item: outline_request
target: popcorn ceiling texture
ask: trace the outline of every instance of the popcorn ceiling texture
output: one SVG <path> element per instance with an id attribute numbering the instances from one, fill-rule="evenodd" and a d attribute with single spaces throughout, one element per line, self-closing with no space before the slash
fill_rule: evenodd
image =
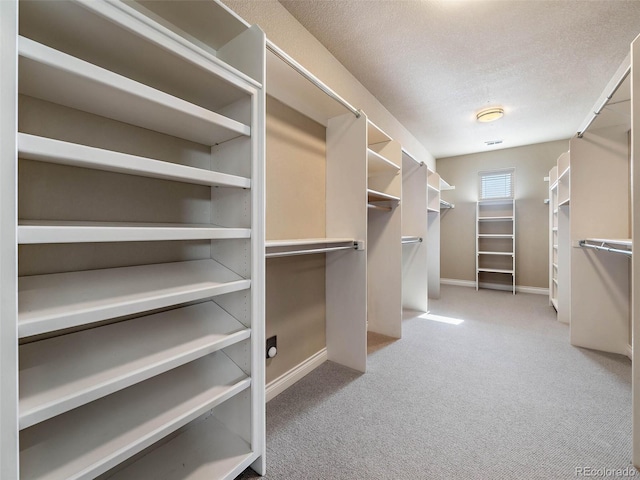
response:
<path id="1" fill-rule="evenodd" d="M 280 0 L 281 4 L 345 66 L 434 157 L 439 158 L 487 150 L 484 141 L 503 139 L 503 144 L 491 148 L 504 148 L 568 138 L 574 135 L 628 53 L 630 44 L 640 31 L 640 1 L 512 1 L 495 0 L 429 1 L 380 0 L 316 1 Z M 476 124 L 475 113 L 482 107 L 503 104 L 506 114 L 501 121 L 490 124 Z M 295 39 L 301 32 L 290 29 L 277 34 Z M 335 79 L 314 71 L 331 86 Z M 301 51 L 299 61 L 312 53 Z M 267 31 L 268 36 L 278 43 L 273 32 Z"/>

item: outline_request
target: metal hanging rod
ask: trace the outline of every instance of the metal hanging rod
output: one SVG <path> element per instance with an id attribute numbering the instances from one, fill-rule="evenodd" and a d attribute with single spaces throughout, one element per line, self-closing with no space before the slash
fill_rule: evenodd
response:
<path id="1" fill-rule="evenodd" d="M 403 245 L 407 244 L 411 244 L 420 243 L 423 241 L 422 237 L 403 237 L 401 241 L 401 242 Z"/>
<path id="2" fill-rule="evenodd" d="M 583 135 L 608 103 L 621 85 L 631 72 L 631 66 L 628 66 L 621 77 L 614 87 L 610 94 L 608 95 L 598 109 L 595 111 L 593 116 L 587 124 L 582 130 L 577 133 L 577 138 L 583 138 Z"/>
<path id="3" fill-rule="evenodd" d="M 408 151 L 403 148 L 401 150 L 404 155 L 405 155 L 412 160 L 421 167 L 425 165 L 426 164 L 422 161 L 417 160 L 416 158 L 411 155 Z"/>
<path id="4" fill-rule="evenodd" d="M 298 250 L 279 252 L 266 253 L 265 256 L 267 258 L 280 257 L 300 255 L 313 254 L 325 253 L 338 251 L 343 250 L 357 250 L 357 245 L 350 246 L 331 247 L 312 249 Z"/>
<path id="5" fill-rule="evenodd" d="M 445 207 L 446 208 L 455 208 L 455 205 L 451 203 L 441 199 L 440 201 L 440 205 Z"/>
<path id="6" fill-rule="evenodd" d="M 602 242 L 601 245 L 594 245 L 587 243 L 587 240 L 580 240 L 578 243 L 580 247 L 584 248 L 588 248 L 615 253 L 626 255 L 630 257 L 632 256 L 632 250 L 626 250 L 608 247 L 606 246 L 606 242 Z"/>
<path id="7" fill-rule="evenodd" d="M 309 81 L 326 94 L 341 104 L 358 118 L 361 116 L 361 112 L 353 106 L 338 94 L 327 86 L 311 73 L 286 53 L 281 49 L 267 39 L 266 47 L 272 52 Z"/>

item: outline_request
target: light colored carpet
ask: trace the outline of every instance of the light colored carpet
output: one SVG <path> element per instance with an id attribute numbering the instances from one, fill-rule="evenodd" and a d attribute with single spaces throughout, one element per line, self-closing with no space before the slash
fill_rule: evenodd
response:
<path id="1" fill-rule="evenodd" d="M 403 322 L 403 338 L 373 351 L 368 358 L 368 371 L 364 376 L 329 361 L 267 404 L 267 479 L 492 479 L 576 479 L 576 468 L 629 468 L 631 457 L 631 362 L 625 357 L 570 347 L 568 327 L 555 321 L 555 315 L 545 296 L 470 289 L 443 285 L 440 300 L 430 300 L 430 313 L 465 320 L 459 326 L 413 317 Z M 239 478 L 259 478 L 250 470 Z"/>

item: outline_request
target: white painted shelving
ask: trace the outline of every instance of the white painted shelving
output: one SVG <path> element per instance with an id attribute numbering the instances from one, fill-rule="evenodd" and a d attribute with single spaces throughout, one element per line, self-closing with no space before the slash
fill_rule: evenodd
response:
<path id="1" fill-rule="evenodd" d="M 249 467 L 264 475 L 265 435 L 264 412 L 264 141 L 265 102 L 264 83 L 265 34 L 257 27 L 250 27 L 217 0 L 185 4 L 112 1 L 25 2 L 2 1 L 2 64 L 17 66 L 2 70 L 2 138 L 13 138 L 11 152 L 2 159 L 14 174 L 0 177 L 4 215 L 0 235 L 3 263 L 1 338 L 4 352 L 16 351 L 13 362 L 1 362 L 0 391 L 2 398 L 2 477 L 26 479 L 91 478 L 136 472 L 134 478 L 157 478 L 159 462 L 145 462 L 159 448 L 163 471 L 185 479 L 198 461 L 207 464 L 206 479 L 233 478 Z M 195 438 L 207 445 L 184 444 L 184 439 Z M 199 29 L 200 19 L 207 18 L 207 28 Z M 8 205 L 7 195 L 18 200 Z"/>

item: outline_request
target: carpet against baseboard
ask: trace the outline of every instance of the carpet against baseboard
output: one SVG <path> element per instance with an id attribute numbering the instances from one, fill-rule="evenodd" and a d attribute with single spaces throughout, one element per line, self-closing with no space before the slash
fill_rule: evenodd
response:
<path id="1" fill-rule="evenodd" d="M 430 300 L 430 312 L 436 320 L 409 314 L 403 323 L 403 338 L 373 350 L 368 357 L 368 372 L 363 375 L 328 361 L 267 404 L 267 479 L 307 480 L 370 479 L 476 479 L 480 480 L 545 479 L 576 479 L 578 469 L 631 469 L 631 363 L 626 357 L 570 347 L 568 326 L 558 323 L 546 297 L 532 294 L 512 294 L 488 290 L 475 291 L 464 287 L 442 286 L 440 300 Z M 260 478 L 249 469 L 240 478 Z"/>

